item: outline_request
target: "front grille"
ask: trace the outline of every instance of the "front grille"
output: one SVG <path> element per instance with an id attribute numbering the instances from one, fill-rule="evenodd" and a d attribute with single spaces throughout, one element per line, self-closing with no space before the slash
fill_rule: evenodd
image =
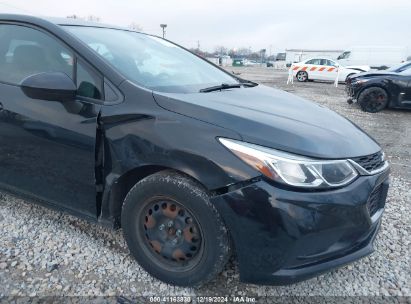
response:
<path id="1" fill-rule="evenodd" d="M 348 97 L 350 97 L 354 98 L 357 90 L 356 91 L 355 84 L 351 83 L 352 81 L 351 79 L 350 81 L 346 83 L 345 90 Z"/>
<path id="2" fill-rule="evenodd" d="M 381 184 L 375 188 L 372 192 L 367 202 L 367 207 L 370 217 L 372 217 L 377 211 L 383 207 L 382 204 L 382 199 L 383 185 Z"/>
<path id="3" fill-rule="evenodd" d="M 379 169 L 384 166 L 385 162 L 384 160 L 383 153 L 381 152 L 377 152 L 377 153 L 370 155 L 361 157 L 353 158 L 351 159 L 363 168 L 369 172 L 375 171 L 375 170 Z"/>

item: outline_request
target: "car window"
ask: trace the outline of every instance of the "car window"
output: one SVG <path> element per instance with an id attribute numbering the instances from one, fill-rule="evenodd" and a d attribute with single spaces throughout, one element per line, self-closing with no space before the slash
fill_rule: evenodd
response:
<path id="1" fill-rule="evenodd" d="M 411 67 L 407 68 L 409 69 L 404 70 L 398 74 L 409 76 L 411 76 Z"/>
<path id="2" fill-rule="evenodd" d="M 307 60 L 306 64 L 319 65 L 320 65 L 321 60 L 319 59 L 312 59 L 308 61 Z"/>
<path id="3" fill-rule="evenodd" d="M 345 51 L 347 52 L 343 52 L 338 58 L 339 59 L 348 59 L 350 57 L 351 53 L 350 51 Z"/>
<path id="4" fill-rule="evenodd" d="M 184 93 L 189 92 L 197 92 L 203 88 L 224 84 L 238 84 L 238 80 L 229 74 L 217 68 L 206 61 L 183 49 L 178 46 L 160 38 L 131 31 L 105 28 L 74 26 L 65 26 L 65 28 L 84 42 L 92 49 L 131 81 L 147 88 L 159 91 L 168 92 Z"/>
<path id="5" fill-rule="evenodd" d="M 320 65 L 327 66 L 329 65 L 329 63 L 327 59 L 321 59 L 320 61 Z"/>
<path id="6" fill-rule="evenodd" d="M 334 61 L 330 60 L 326 60 L 326 65 L 329 66 L 336 66 L 336 63 Z"/>
<path id="7" fill-rule="evenodd" d="M 107 48 L 104 44 L 100 43 L 90 43 L 89 46 L 100 55 L 106 59 L 106 60 L 110 61 L 114 60 L 114 56 L 113 55 Z"/>
<path id="8" fill-rule="evenodd" d="M 79 96 L 96 99 L 102 99 L 102 84 L 103 82 L 101 77 L 90 67 L 86 64 L 80 60 L 78 60 L 77 65 L 77 74 L 76 78 L 77 86 L 77 95 Z"/>
<path id="9" fill-rule="evenodd" d="M 20 84 L 23 79 L 32 75 L 43 72 L 63 72 L 73 79 L 73 70 L 74 62 L 72 52 L 56 39 L 38 30 L 23 26 L 2 24 L 0 27 L 0 81 L 15 84 Z"/>
<path id="10" fill-rule="evenodd" d="M 408 69 L 411 68 L 411 63 L 409 62 L 405 62 L 407 63 L 403 63 L 395 65 L 387 69 L 388 72 L 394 72 L 398 73 Z"/>
<path id="11" fill-rule="evenodd" d="M 407 64 L 409 65 L 405 65 L 398 69 L 398 72 L 401 72 L 406 71 L 410 69 L 411 69 L 411 64 Z"/>

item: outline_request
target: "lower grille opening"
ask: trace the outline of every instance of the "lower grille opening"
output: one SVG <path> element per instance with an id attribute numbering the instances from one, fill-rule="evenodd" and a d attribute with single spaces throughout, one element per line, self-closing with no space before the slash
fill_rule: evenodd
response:
<path id="1" fill-rule="evenodd" d="M 383 185 L 381 184 L 375 188 L 372 192 L 369 198 L 367 203 L 367 207 L 370 217 L 372 217 L 377 211 L 383 207 L 382 204 L 382 199 Z"/>

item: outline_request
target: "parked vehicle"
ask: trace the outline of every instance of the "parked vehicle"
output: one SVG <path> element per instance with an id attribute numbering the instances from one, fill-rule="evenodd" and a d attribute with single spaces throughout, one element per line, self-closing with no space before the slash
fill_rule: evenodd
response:
<path id="1" fill-rule="evenodd" d="M 293 72 L 293 76 L 297 78 L 298 81 L 303 82 L 310 80 L 322 80 L 335 81 L 337 77 L 339 82 L 345 82 L 348 77 L 352 75 L 371 70 L 369 66 L 354 66 L 346 67 L 342 66 L 333 60 L 326 58 L 312 58 L 292 65 L 291 68 Z"/>
<path id="2" fill-rule="evenodd" d="M 234 60 L 233 58 L 232 66 L 244 66 L 244 60 L 241 58 L 235 58 Z"/>
<path id="3" fill-rule="evenodd" d="M 350 49 L 343 52 L 338 58 L 338 62 L 342 65 L 368 65 L 374 69 L 381 69 L 383 70 L 403 62 L 407 60 L 407 49 L 404 47 L 388 47 L 382 46 L 378 47 L 366 46 L 361 47 L 353 47 Z"/>
<path id="4" fill-rule="evenodd" d="M 379 145 L 351 122 L 328 109 L 288 93 L 238 78 L 175 44 L 161 38 L 101 24 L 95 25 L 73 19 L 49 20 L 17 15 L 0 15 L 0 188 L 111 227 L 121 227 L 132 255 L 153 276 L 167 283 L 184 286 L 197 286 L 214 278 L 223 268 L 234 250 L 238 259 L 241 280 L 254 283 L 287 284 L 303 280 L 370 254 L 373 250 L 373 242 L 380 225 L 388 188 L 389 166 Z"/>
<path id="5" fill-rule="evenodd" d="M 244 59 L 244 66 L 256 66 L 261 64 L 261 63 L 255 60 Z"/>
<path id="6" fill-rule="evenodd" d="M 411 109 L 411 62 L 409 62 L 393 67 L 386 71 L 364 73 L 352 76 L 348 79 L 346 88 L 348 96 L 348 103 L 358 102 L 358 103 L 363 111 L 375 113 L 380 111 L 388 107 L 390 108 Z"/>
<path id="7" fill-rule="evenodd" d="M 298 49 L 286 49 L 286 60 L 285 58 L 286 63 L 291 65 L 291 64 L 300 62 L 305 61 L 309 59 L 316 58 L 324 58 L 331 59 L 335 60 L 342 52 L 342 50 L 322 49 L 307 49 L 302 48 Z"/>
<path id="8" fill-rule="evenodd" d="M 285 61 L 286 59 L 286 53 L 278 53 L 276 56 L 276 61 Z"/>

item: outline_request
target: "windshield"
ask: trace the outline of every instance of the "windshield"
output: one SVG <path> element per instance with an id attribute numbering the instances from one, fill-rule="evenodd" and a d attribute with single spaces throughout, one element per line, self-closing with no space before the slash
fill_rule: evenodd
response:
<path id="1" fill-rule="evenodd" d="M 350 51 L 345 51 L 347 52 L 343 52 L 338 58 L 339 59 L 348 59 L 350 57 L 351 53 Z"/>
<path id="2" fill-rule="evenodd" d="M 410 68 L 411 68 L 411 62 L 406 62 L 408 63 L 403 63 L 390 67 L 392 68 L 387 69 L 387 71 L 392 72 L 401 72 Z"/>
<path id="3" fill-rule="evenodd" d="M 399 74 L 407 76 L 411 76 L 411 66 L 409 67 L 408 68 L 408 69 L 401 71 Z"/>
<path id="4" fill-rule="evenodd" d="M 66 26 L 65 28 L 75 35 L 132 81 L 144 87 L 157 91 L 179 93 L 186 93 L 197 92 L 201 89 L 208 87 L 224 84 L 238 84 L 238 80 L 191 53 L 163 39 L 148 35 L 130 31 L 105 28 L 74 26 Z"/>

